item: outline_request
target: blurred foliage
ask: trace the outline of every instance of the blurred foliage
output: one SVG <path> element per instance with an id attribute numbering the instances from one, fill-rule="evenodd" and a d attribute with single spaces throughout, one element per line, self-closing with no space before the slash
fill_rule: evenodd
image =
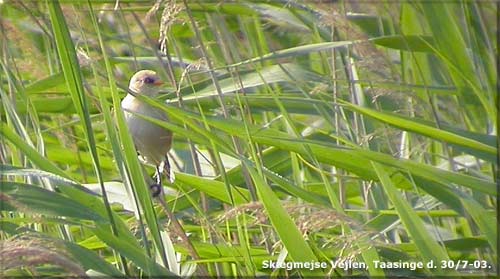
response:
<path id="1" fill-rule="evenodd" d="M 391 1 L 188 1 L 0 1 L 0 90 L 1 228 L 2 255 L 11 255 L 1 274 L 16 276 L 177 276 L 201 275 L 220 276 L 382 276 L 491 275 L 497 273 L 497 144 L 496 4 L 492 2 L 458 1 L 395 2 Z M 174 146 L 169 155 L 177 180 L 166 184 L 166 208 L 151 198 L 147 184 L 154 168 L 140 164 L 120 112 L 120 100 L 126 93 L 129 78 L 140 69 L 155 69 L 167 84 L 159 98 L 142 100 L 169 113 L 170 122 L 152 121 L 175 132 Z M 398 262 L 434 262 L 437 268 L 375 268 L 375 262 Z M 264 268 L 265 262 L 285 263 L 328 262 L 327 268 Z M 330 262 L 364 262 L 367 268 L 346 270 Z M 177 218 L 167 218 L 171 209 Z"/>

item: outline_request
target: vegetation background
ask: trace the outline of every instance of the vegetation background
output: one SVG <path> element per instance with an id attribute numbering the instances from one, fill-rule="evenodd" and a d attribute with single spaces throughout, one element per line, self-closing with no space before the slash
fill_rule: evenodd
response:
<path id="1" fill-rule="evenodd" d="M 1 191 L 1 266 L 3 275 L 42 276 L 94 275 L 125 276 L 209 275 L 214 276 L 381 276 L 492 275 L 497 273 L 497 152 L 496 31 L 497 3 L 486 1 L 291 1 L 287 0 L 223 1 L 90 1 L 0 1 Z M 155 122 L 175 132 L 174 146 L 170 156 L 177 180 L 167 185 L 166 208 L 151 198 L 145 178 L 154 171 L 150 166 L 141 167 L 119 109 L 130 77 L 139 69 L 155 69 L 168 84 L 160 99 L 143 99 L 169 113 L 170 122 Z M 263 269 L 264 260 L 280 263 L 350 261 L 367 263 L 368 269 L 305 269 Z M 412 269 L 376 269 L 375 262 L 401 262 L 434 262 L 435 268 Z M 172 211 L 176 218 L 166 218 Z"/>

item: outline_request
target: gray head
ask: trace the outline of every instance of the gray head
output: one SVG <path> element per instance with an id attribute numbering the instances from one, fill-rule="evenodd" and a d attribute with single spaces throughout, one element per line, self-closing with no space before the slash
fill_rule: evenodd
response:
<path id="1" fill-rule="evenodd" d="M 134 74 L 131 79 L 129 85 L 129 89 L 134 92 L 138 94 L 143 94 L 152 97 L 159 93 L 159 86 L 163 84 L 163 83 L 159 77 L 154 71 L 148 70 L 141 70 Z"/>

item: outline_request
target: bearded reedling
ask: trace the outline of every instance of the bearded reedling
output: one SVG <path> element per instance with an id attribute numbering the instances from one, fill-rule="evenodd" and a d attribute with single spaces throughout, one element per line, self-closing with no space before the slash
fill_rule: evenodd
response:
<path id="1" fill-rule="evenodd" d="M 121 106 L 124 112 L 126 123 L 131 134 L 137 150 L 146 163 L 154 165 L 156 169 L 155 177 L 157 182 L 150 186 L 154 196 L 158 196 L 162 191 L 161 175 L 163 170 L 167 178 L 171 181 L 170 166 L 167 155 L 171 147 L 173 135 L 171 131 L 142 118 L 136 114 L 148 116 L 163 121 L 169 121 L 165 111 L 152 107 L 135 96 L 142 95 L 153 98 L 159 94 L 160 87 L 163 83 L 155 71 L 147 70 L 141 70 L 134 74 L 130 80 L 129 87 L 130 91 L 122 101 Z"/>

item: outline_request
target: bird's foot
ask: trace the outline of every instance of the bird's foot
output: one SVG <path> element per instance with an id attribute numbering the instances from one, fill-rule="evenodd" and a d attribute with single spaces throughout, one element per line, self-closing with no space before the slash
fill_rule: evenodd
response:
<path id="1" fill-rule="evenodd" d="M 150 185 L 150 189 L 152 193 L 152 196 L 155 198 L 159 196 L 162 192 L 162 188 L 161 184 L 160 184 L 155 183 Z"/>

